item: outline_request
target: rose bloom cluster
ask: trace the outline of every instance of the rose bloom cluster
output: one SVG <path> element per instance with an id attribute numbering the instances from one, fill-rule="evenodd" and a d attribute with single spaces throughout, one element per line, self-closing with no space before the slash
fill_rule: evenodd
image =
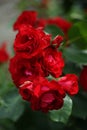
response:
<path id="1" fill-rule="evenodd" d="M 52 38 L 51 34 L 46 33 L 43 29 L 43 23 L 38 26 L 37 21 L 36 12 L 34 11 L 24 11 L 18 18 L 14 25 L 14 29 L 18 30 L 14 43 L 14 47 L 15 55 L 10 61 L 10 63 L 9 70 L 12 76 L 14 83 L 17 87 L 19 90 L 19 92 L 23 99 L 29 102 L 30 102 L 31 108 L 34 110 L 39 110 L 43 112 L 47 112 L 54 109 L 56 110 L 60 109 L 63 105 L 64 99 L 67 93 L 68 94 L 72 96 L 76 94 L 78 91 L 78 79 L 76 75 L 74 74 L 67 74 L 64 76 L 62 76 L 62 72 L 64 67 L 64 60 L 62 56 L 62 54 L 58 49 L 58 48 L 63 40 L 62 36 L 58 35 L 53 39 Z M 52 80 L 48 80 L 50 75 L 53 77 Z M 55 79 L 57 78 L 58 80 Z"/>

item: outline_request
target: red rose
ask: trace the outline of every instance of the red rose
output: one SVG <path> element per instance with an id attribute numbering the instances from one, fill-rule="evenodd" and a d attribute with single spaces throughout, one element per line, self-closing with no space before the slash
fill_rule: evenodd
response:
<path id="1" fill-rule="evenodd" d="M 45 68 L 47 72 L 48 72 L 53 76 L 57 78 L 62 74 L 62 72 L 64 65 L 64 61 L 62 57 L 62 53 L 58 51 L 56 51 L 58 50 L 52 47 L 50 47 L 46 48 L 43 52 L 43 57 L 41 59 L 43 68 Z"/>
<path id="2" fill-rule="evenodd" d="M 13 57 L 10 61 L 9 70 L 12 76 L 12 78 L 17 87 L 18 87 L 24 83 L 26 81 L 30 81 L 28 80 L 32 81 L 38 76 L 43 76 L 44 78 L 45 74 L 42 69 L 40 64 L 36 61 L 35 62 L 35 58 L 30 60 L 22 58 L 20 55 L 15 55 L 15 57 Z"/>
<path id="3" fill-rule="evenodd" d="M 37 12 L 35 11 L 23 11 L 22 13 L 17 19 L 13 26 L 14 30 L 20 29 L 18 28 L 23 24 L 30 25 L 34 26 L 36 22 L 37 18 Z"/>
<path id="4" fill-rule="evenodd" d="M 29 26 L 23 25 L 22 27 L 21 25 L 19 32 L 16 37 L 14 44 L 14 48 L 16 52 L 20 52 L 23 57 L 26 58 L 32 58 L 32 57 L 37 55 L 41 53 L 43 49 L 44 49 L 50 45 L 50 40 L 51 36 L 47 34 L 44 33 L 43 30 L 42 30 L 38 28 L 36 29 L 31 26 Z"/>
<path id="5" fill-rule="evenodd" d="M 53 39 L 52 44 L 57 46 L 55 47 L 58 48 L 62 42 L 63 41 L 63 37 L 59 35 L 58 35 Z"/>
<path id="6" fill-rule="evenodd" d="M 78 92 L 78 77 L 74 74 L 66 74 L 66 75 L 60 78 L 58 82 L 58 83 L 68 94 L 73 95 L 77 94 Z"/>
<path id="7" fill-rule="evenodd" d="M 4 63 L 4 62 L 8 61 L 9 57 L 9 55 L 6 50 L 6 43 L 3 43 L 0 49 L 0 63 Z"/>
<path id="8" fill-rule="evenodd" d="M 36 85 L 33 91 L 33 96 L 31 100 L 31 106 L 33 110 L 40 110 L 44 112 L 48 112 L 50 110 L 56 109 L 56 110 L 60 109 L 63 105 L 63 98 L 65 97 L 65 93 L 63 89 L 56 83 L 58 82 L 52 81 L 50 82 L 45 79 L 40 83 L 36 84 Z"/>
<path id="9" fill-rule="evenodd" d="M 82 87 L 86 92 L 87 90 L 87 66 L 84 66 L 80 74 L 80 76 L 79 80 Z"/>
<path id="10" fill-rule="evenodd" d="M 60 17 L 54 17 L 56 18 L 51 18 L 47 20 L 48 24 L 56 25 L 57 26 L 61 29 L 63 29 L 61 30 L 65 33 L 67 33 L 70 28 L 71 28 L 72 24 L 66 20 Z"/>
<path id="11" fill-rule="evenodd" d="M 23 83 L 19 88 L 19 92 L 23 99 L 26 100 L 30 101 L 33 95 L 33 82 L 27 81 L 25 83 L 24 81 L 24 85 Z"/>

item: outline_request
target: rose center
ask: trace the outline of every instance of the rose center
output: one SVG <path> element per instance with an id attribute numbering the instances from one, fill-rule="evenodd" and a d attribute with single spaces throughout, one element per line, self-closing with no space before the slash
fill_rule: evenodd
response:
<path id="1" fill-rule="evenodd" d="M 27 43 L 29 41 L 33 40 L 33 36 L 29 36 L 25 35 L 23 37 L 22 35 L 21 42 L 22 44 Z"/>
<path id="2" fill-rule="evenodd" d="M 27 70 L 25 70 L 25 75 L 28 76 L 32 76 L 32 72 Z"/>

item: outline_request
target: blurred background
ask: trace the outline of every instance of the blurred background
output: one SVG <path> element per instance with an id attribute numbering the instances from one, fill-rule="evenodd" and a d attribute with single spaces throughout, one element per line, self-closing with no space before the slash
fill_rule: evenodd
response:
<path id="1" fill-rule="evenodd" d="M 0 0 L 0 47 L 1 47 L 0 51 L 5 50 L 5 59 L 4 61 L 0 60 L 0 130 L 42 130 L 46 129 L 51 130 L 86 130 L 87 128 L 87 89 L 84 89 L 84 85 L 83 87 L 79 82 L 80 90 L 80 91 L 77 96 L 71 98 L 73 102 L 73 105 L 71 114 L 68 118 L 67 122 L 61 121 L 62 120 L 57 121 L 56 122 L 56 117 L 54 117 L 50 119 L 49 113 L 47 114 L 41 113 L 43 112 L 38 112 L 32 111 L 27 102 L 23 101 L 21 97 L 19 96 L 18 91 L 13 83 L 10 75 L 8 70 L 9 64 L 9 60 L 14 54 L 13 47 L 13 43 L 17 32 L 13 31 L 13 25 L 19 15 L 25 10 L 36 10 L 38 13 L 38 17 L 43 18 L 50 18 L 58 16 L 63 18 L 67 20 L 65 21 L 70 21 L 73 25 L 69 33 L 68 32 L 69 38 L 68 36 L 69 40 L 65 39 L 65 44 L 69 43 L 70 41 L 68 49 L 67 47 L 63 50 L 63 54 L 66 60 L 66 65 L 64 69 L 64 74 L 69 73 L 74 73 L 80 76 L 82 69 L 83 71 L 84 66 L 87 66 L 87 13 L 87 0 Z M 67 115 L 64 110 L 59 116 L 64 118 L 63 120 L 66 120 L 66 115 Z M 86 77 L 84 81 L 87 87 L 87 71 L 86 73 Z M 81 39 L 77 39 L 78 36 L 81 36 Z M 4 54 L 0 52 L 0 56 Z M 73 42 L 73 38 L 74 40 L 76 39 L 77 40 Z M 56 31 L 56 27 L 54 31 Z M 53 31 L 49 31 L 50 33 Z M 66 109 L 68 110 L 67 106 Z"/>

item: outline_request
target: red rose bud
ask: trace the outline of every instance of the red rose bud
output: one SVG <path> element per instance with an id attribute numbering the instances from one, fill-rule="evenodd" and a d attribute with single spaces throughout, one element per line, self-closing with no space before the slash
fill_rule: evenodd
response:
<path id="1" fill-rule="evenodd" d="M 8 61 L 9 57 L 9 55 L 6 50 L 6 43 L 3 43 L 0 49 L 0 63 L 3 63 Z"/>
<path id="2" fill-rule="evenodd" d="M 15 30 L 18 30 L 21 25 L 23 24 L 30 25 L 34 26 L 36 22 L 37 18 L 37 12 L 35 11 L 23 11 L 17 19 L 13 26 L 14 31 Z"/>
<path id="3" fill-rule="evenodd" d="M 27 82 L 23 82 L 25 83 L 20 86 L 19 87 L 19 92 L 23 99 L 29 101 L 31 100 L 33 93 L 33 83 L 29 81 L 25 81 Z"/>
<path id="4" fill-rule="evenodd" d="M 81 72 L 80 76 L 79 81 L 82 87 L 86 92 L 87 90 L 87 66 L 84 66 Z"/>
<path id="5" fill-rule="evenodd" d="M 58 35 L 53 39 L 52 44 L 56 45 L 57 49 L 59 47 L 63 40 L 63 37 L 59 35 Z"/>
<path id="6" fill-rule="evenodd" d="M 58 82 L 59 85 L 70 95 L 74 95 L 78 93 L 78 77 L 74 74 L 66 74 L 66 75 L 60 78 Z"/>

